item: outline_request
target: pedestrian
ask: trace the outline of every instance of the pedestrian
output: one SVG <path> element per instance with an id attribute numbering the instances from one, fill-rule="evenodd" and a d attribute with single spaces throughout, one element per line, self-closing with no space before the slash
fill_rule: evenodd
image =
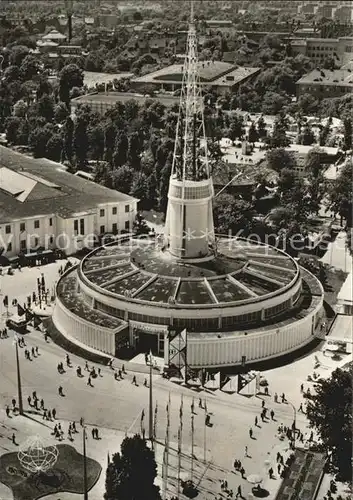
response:
<path id="1" fill-rule="evenodd" d="M 259 417 L 255 416 L 255 426 L 258 426 L 258 418 Z"/>
<path id="2" fill-rule="evenodd" d="M 98 368 L 98 374 L 101 378 L 102 374 L 101 376 L 101 370 L 102 369 Z"/>
<path id="3" fill-rule="evenodd" d="M 81 417 L 79 422 L 80 422 L 81 427 L 83 427 L 84 421 L 83 417 Z"/>
<path id="4" fill-rule="evenodd" d="M 56 408 L 52 409 L 52 414 L 54 421 L 56 418 L 56 409 L 54 409 Z"/>
<path id="5" fill-rule="evenodd" d="M 274 420 L 274 417 L 275 413 L 273 409 L 272 409 L 270 413 L 271 419 L 272 420 Z"/>
<path id="6" fill-rule="evenodd" d="M 12 435 L 12 442 L 15 446 L 16 444 L 16 437 L 14 432 Z"/>
<path id="7" fill-rule="evenodd" d="M 313 431 L 311 431 L 309 438 L 310 443 L 312 440 L 313 442 Z"/>
<path id="8" fill-rule="evenodd" d="M 239 485 L 237 489 L 236 497 L 237 499 L 240 495 L 241 498 L 243 498 L 242 493 L 241 485 Z"/>
<path id="9" fill-rule="evenodd" d="M 303 393 L 304 391 L 304 384 L 302 383 L 300 387 L 300 392 Z"/>
<path id="10" fill-rule="evenodd" d="M 32 394 L 32 396 L 34 400 L 38 398 L 37 397 L 36 391 L 33 391 Z"/>
<path id="11" fill-rule="evenodd" d="M 144 381 L 143 385 L 146 387 L 147 387 L 147 378 L 145 378 Z"/>
<path id="12" fill-rule="evenodd" d="M 38 356 L 39 354 L 39 349 L 37 345 L 35 348 L 36 355 Z"/>
<path id="13" fill-rule="evenodd" d="M 117 380 L 118 380 L 118 375 L 116 371 L 114 371 L 114 379 Z"/>
<path id="14" fill-rule="evenodd" d="M 48 420 L 52 420 L 52 414 L 50 410 L 47 411 L 47 416 Z"/>
<path id="15" fill-rule="evenodd" d="M 265 402 L 266 401 L 262 400 L 262 408 L 266 407 L 265 406 Z"/>
<path id="16" fill-rule="evenodd" d="M 267 386 L 265 388 L 265 395 L 268 395 L 269 394 L 269 390 Z"/>
<path id="17" fill-rule="evenodd" d="M 284 393 L 282 393 L 281 397 L 282 403 L 285 403 L 286 402 L 286 398 Z"/>
<path id="18" fill-rule="evenodd" d="M 278 395 L 276 392 L 274 395 L 274 399 L 275 403 L 278 403 Z"/>
<path id="19" fill-rule="evenodd" d="M 95 430 L 96 439 L 99 440 L 100 439 L 99 436 L 99 432 L 97 427 Z"/>
<path id="20" fill-rule="evenodd" d="M 136 376 L 134 375 L 132 380 L 132 384 L 137 385 Z"/>
<path id="21" fill-rule="evenodd" d="M 281 473 L 281 464 L 278 464 L 277 468 L 278 474 L 279 476 Z"/>
<path id="22" fill-rule="evenodd" d="M 69 368 L 71 364 L 71 363 L 69 355 L 67 353 L 66 358 L 66 363 Z"/>
<path id="23" fill-rule="evenodd" d="M 122 373 L 126 374 L 128 372 L 125 371 L 125 367 L 123 363 L 122 368 Z"/>
<path id="24" fill-rule="evenodd" d="M 88 378 L 87 385 L 92 387 L 91 379 L 90 375 Z"/>
<path id="25" fill-rule="evenodd" d="M 244 467 L 241 467 L 240 471 L 242 479 L 243 478 L 244 480 L 245 476 L 245 471 Z"/>
<path id="26" fill-rule="evenodd" d="M 122 373 L 121 369 L 118 369 L 118 375 L 120 379 L 123 379 Z"/>
<path id="27" fill-rule="evenodd" d="M 76 421 L 72 422 L 72 428 L 74 433 L 75 433 L 79 432 L 77 431 L 75 422 Z"/>
<path id="28" fill-rule="evenodd" d="M 10 411 L 10 409 L 8 405 L 6 405 L 6 411 L 5 409 L 6 413 L 6 416 L 9 417 Z"/>
<path id="29" fill-rule="evenodd" d="M 202 400 L 203 399 L 199 398 L 199 406 L 198 404 L 199 408 L 203 408 Z"/>
<path id="30" fill-rule="evenodd" d="M 248 446 L 245 446 L 244 456 L 247 457 L 248 457 Z"/>
<path id="31" fill-rule="evenodd" d="M 145 363 L 147 366 L 148 362 L 148 353 L 145 353 Z"/>
<path id="32" fill-rule="evenodd" d="M 35 351 L 34 347 L 32 347 L 31 352 L 32 352 L 32 356 L 35 357 Z"/>
<path id="33" fill-rule="evenodd" d="M 29 395 L 27 399 L 29 407 L 30 405 L 31 407 L 31 396 Z"/>
<path id="34" fill-rule="evenodd" d="M 13 397 L 12 402 L 13 409 L 15 409 L 16 405 L 16 401 Z"/>
<path id="35" fill-rule="evenodd" d="M 273 477 L 273 468 L 271 467 L 268 472 L 269 474 L 269 478 L 272 479 Z"/>
<path id="36" fill-rule="evenodd" d="M 46 421 L 47 417 L 47 410 L 44 409 L 43 415 L 43 419 L 45 419 Z"/>
<path id="37" fill-rule="evenodd" d="M 251 427 L 249 430 L 249 435 L 252 440 L 253 435 L 253 431 Z"/>
<path id="38" fill-rule="evenodd" d="M 87 360 L 85 363 L 85 368 L 83 368 L 87 371 L 89 371 L 89 368 Z"/>
<path id="39" fill-rule="evenodd" d="M 298 412 L 302 412 L 303 414 L 303 405 L 301 402 L 298 410 Z"/>
<path id="40" fill-rule="evenodd" d="M 59 386 L 58 391 L 59 395 L 62 396 L 63 396 L 63 390 L 62 386 Z"/>
<path id="41" fill-rule="evenodd" d="M 40 408 L 44 410 L 44 402 L 43 397 L 40 402 Z"/>

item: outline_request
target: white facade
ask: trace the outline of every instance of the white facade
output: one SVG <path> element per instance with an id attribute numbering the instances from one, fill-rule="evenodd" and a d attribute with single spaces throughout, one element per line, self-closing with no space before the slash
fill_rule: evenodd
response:
<path id="1" fill-rule="evenodd" d="M 10 220 L 1 224 L 0 229 L 0 246 L 4 248 L 4 256 L 9 257 L 17 255 L 21 252 L 28 252 L 42 246 L 46 249 L 62 249 L 68 256 L 83 247 L 93 248 L 95 240 L 98 235 L 121 232 L 122 230 L 131 231 L 137 212 L 137 200 L 132 198 L 128 201 L 104 203 L 97 205 L 96 209 L 73 214 L 67 219 L 55 214 L 39 215 L 32 217 L 25 217 L 20 220 Z"/>

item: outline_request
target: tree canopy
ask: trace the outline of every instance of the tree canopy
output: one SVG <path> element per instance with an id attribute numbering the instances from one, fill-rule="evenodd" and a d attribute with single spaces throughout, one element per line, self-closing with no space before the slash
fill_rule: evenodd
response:
<path id="1" fill-rule="evenodd" d="M 352 445 L 352 396 L 353 368 L 351 364 L 349 369 L 336 369 L 332 374 L 330 378 L 322 381 L 317 387 L 316 392 L 308 397 L 307 414 L 310 424 L 317 431 L 325 449 L 332 454 L 331 462 L 333 470 L 337 473 L 337 479 L 344 481 L 352 481 L 352 475 L 351 463 Z"/>
<path id="2" fill-rule="evenodd" d="M 106 473 L 106 491 L 104 495 L 104 500 L 162 500 L 159 491 L 159 487 L 153 484 L 157 474 L 157 466 L 155 460 L 153 451 L 148 448 L 145 440 L 138 435 L 133 437 L 126 437 L 121 444 L 121 452 L 113 455 L 112 461 L 108 466 Z"/>

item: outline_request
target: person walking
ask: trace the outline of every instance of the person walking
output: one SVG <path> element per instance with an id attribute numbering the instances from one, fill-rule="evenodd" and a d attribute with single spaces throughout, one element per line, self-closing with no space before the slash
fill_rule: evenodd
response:
<path id="1" fill-rule="evenodd" d="M 89 368 L 87 360 L 85 363 L 85 368 L 83 368 L 87 371 L 89 371 Z"/>
<path id="2" fill-rule="evenodd" d="M 27 399 L 29 407 L 30 405 L 31 407 L 31 396 L 29 395 Z"/>
<path id="3" fill-rule="evenodd" d="M 101 372 L 101 368 L 98 368 L 98 376 L 102 377 Z"/>
<path id="4" fill-rule="evenodd" d="M 203 399 L 199 398 L 199 405 L 198 403 L 199 408 L 203 408 L 202 400 Z"/>
<path id="5" fill-rule="evenodd" d="M 304 391 L 304 384 L 302 383 L 300 387 L 300 392 L 303 393 Z"/>
<path id="6" fill-rule="evenodd" d="M 62 396 L 63 396 L 63 390 L 62 386 L 59 386 L 58 391 L 59 395 Z"/>
<path id="7" fill-rule="evenodd" d="M 244 467 L 241 467 L 240 470 L 241 476 L 244 480 L 245 478 L 245 471 Z"/>
<path id="8" fill-rule="evenodd" d="M 37 345 L 35 348 L 36 355 L 38 356 L 39 354 L 39 349 Z"/>
<path id="9" fill-rule="evenodd" d="M 236 498 L 241 497 L 239 498 L 243 498 L 242 493 L 241 485 L 239 485 L 237 489 Z"/>
<path id="10" fill-rule="evenodd" d="M 252 440 L 253 437 L 253 431 L 251 427 L 249 430 L 249 435 Z"/>
<path id="11" fill-rule="evenodd" d="M 255 416 L 255 425 L 257 428 L 258 424 L 258 418 L 259 417 Z"/>
<path id="12" fill-rule="evenodd" d="M 56 418 L 56 409 L 54 409 L 56 408 L 52 409 L 52 414 L 54 421 Z"/>
<path id="13" fill-rule="evenodd" d="M 276 392 L 274 395 L 274 402 L 277 403 L 278 403 L 278 395 Z"/>
<path id="14" fill-rule="evenodd" d="M 13 411 L 15 409 L 16 405 L 16 401 L 13 397 L 12 401 Z"/>
<path id="15" fill-rule="evenodd" d="M 247 457 L 248 457 L 248 446 L 245 446 L 244 456 Z"/>
<path id="16" fill-rule="evenodd" d="M 88 378 L 87 385 L 91 387 L 92 387 L 91 379 L 90 375 Z"/>
<path id="17" fill-rule="evenodd" d="M 71 361 L 69 356 L 67 353 L 66 358 L 66 363 L 69 368 L 71 365 Z"/>
<path id="18" fill-rule="evenodd" d="M 274 420 L 274 417 L 275 413 L 273 409 L 272 409 L 270 413 L 271 419 L 272 420 Z"/>
<path id="19" fill-rule="evenodd" d="M 122 370 L 120 369 L 118 369 L 118 375 L 120 379 L 123 379 L 122 372 Z"/>
<path id="20" fill-rule="evenodd" d="M 47 418 L 47 410 L 44 409 L 43 414 L 43 419 L 46 420 Z"/>
<path id="21" fill-rule="evenodd" d="M 145 378 L 144 381 L 143 385 L 145 386 L 143 387 L 147 387 L 148 386 L 147 382 L 147 378 Z"/>
<path id="22" fill-rule="evenodd" d="M 272 479 L 273 477 L 273 472 L 274 472 L 272 467 L 271 467 L 268 472 L 269 474 L 269 478 Z"/>
<path id="23" fill-rule="evenodd" d="M 262 400 L 262 408 L 266 407 L 265 406 L 265 402 L 266 401 Z"/>
<path id="24" fill-rule="evenodd" d="M 132 384 L 136 386 L 137 385 L 136 376 L 137 375 L 134 375 L 132 380 Z"/>
<path id="25" fill-rule="evenodd" d="M 128 373 L 125 371 L 125 367 L 123 363 L 122 368 L 122 373 L 124 374 Z"/>
<path id="26" fill-rule="evenodd" d="M 51 422 L 52 418 L 52 414 L 50 410 L 48 410 L 47 415 L 48 420 L 50 420 Z"/>
<path id="27" fill-rule="evenodd" d="M 36 357 L 35 354 L 35 350 L 33 346 L 31 350 L 33 358 Z"/>
<path id="28" fill-rule="evenodd" d="M 282 393 L 281 397 L 282 403 L 285 403 L 286 402 L 286 398 L 284 393 Z"/>
<path id="29" fill-rule="evenodd" d="M 6 416 L 9 417 L 10 413 L 10 409 L 8 405 L 6 405 L 6 410 L 5 408 L 6 414 Z"/>
<path id="30" fill-rule="evenodd" d="M 95 439 L 95 428 L 92 428 L 91 434 L 92 432 L 92 438 Z"/>
<path id="31" fill-rule="evenodd" d="M 304 413 L 303 410 L 303 405 L 301 402 L 298 410 L 298 412 Z"/>
<path id="32" fill-rule="evenodd" d="M 17 445 L 16 441 L 16 437 L 14 432 L 12 435 L 12 443 L 15 445 Z"/>
<path id="33" fill-rule="evenodd" d="M 40 408 L 44 410 L 44 402 L 43 397 L 40 402 Z"/>

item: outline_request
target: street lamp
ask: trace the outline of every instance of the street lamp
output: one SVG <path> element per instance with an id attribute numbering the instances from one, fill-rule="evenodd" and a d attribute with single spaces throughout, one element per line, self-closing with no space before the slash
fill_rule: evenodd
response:
<path id="1" fill-rule="evenodd" d="M 20 415 L 23 415 L 23 411 L 22 390 L 21 382 L 20 369 L 19 359 L 18 348 L 18 339 L 17 335 L 15 335 L 14 340 L 16 355 L 17 378 L 18 395 L 19 405 L 19 411 Z"/>
<path id="2" fill-rule="evenodd" d="M 293 410 L 293 423 L 292 427 L 293 435 L 293 446 L 295 449 L 296 437 L 296 410 L 295 406 L 291 402 L 287 400 L 287 401 L 291 406 Z"/>
<path id="3" fill-rule="evenodd" d="M 83 473 L 84 493 L 84 500 L 88 500 L 88 496 L 87 477 L 87 469 L 86 450 L 86 428 L 84 424 L 83 427 Z"/>

